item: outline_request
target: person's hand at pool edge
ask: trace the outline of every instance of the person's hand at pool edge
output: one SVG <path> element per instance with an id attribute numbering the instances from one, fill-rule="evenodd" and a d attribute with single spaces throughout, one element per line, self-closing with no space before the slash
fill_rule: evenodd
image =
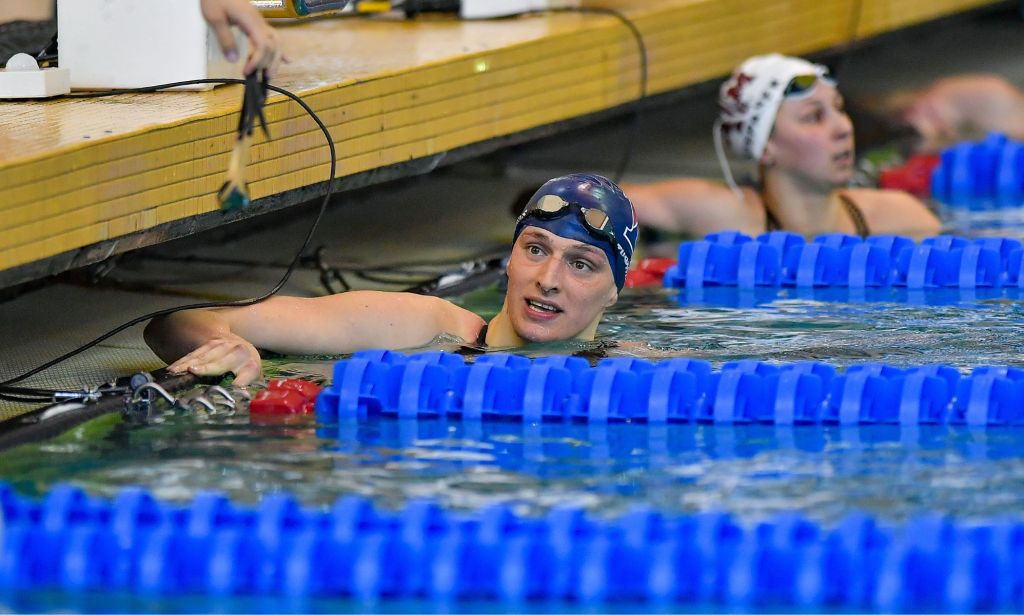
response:
<path id="1" fill-rule="evenodd" d="M 228 373 L 234 374 L 234 383 L 240 387 L 262 379 L 261 358 L 257 349 L 237 334 L 213 339 L 168 366 L 167 371 L 173 374 L 181 374 L 187 372 L 197 376 L 216 376 Z"/>
<path id="2" fill-rule="evenodd" d="M 436 297 L 403 293 L 372 291 L 350 291 L 343 294 L 312 298 L 278 296 L 247 307 L 179 312 L 155 319 L 146 327 L 144 335 L 147 343 L 160 358 L 169 363 L 171 372 L 211 376 L 232 372 L 238 385 L 245 385 L 261 379 L 259 347 L 281 354 L 345 354 L 369 347 L 403 348 L 420 346 L 445 333 L 474 341 L 485 323 L 477 314 Z"/>
<path id="3" fill-rule="evenodd" d="M 238 58 L 238 52 L 231 26 L 238 26 L 249 39 L 250 53 L 242 73 L 247 75 L 259 70 L 265 70 L 268 78 L 274 78 L 282 62 L 288 63 L 288 59 L 283 52 L 278 34 L 274 28 L 270 26 L 259 12 L 248 0 L 200 0 L 202 13 L 215 34 L 226 58 L 234 63 Z"/>
<path id="4" fill-rule="evenodd" d="M 168 372 L 174 374 L 191 373 L 198 376 L 214 376 L 229 373 L 235 374 L 235 383 L 241 386 L 261 379 L 261 359 L 258 351 L 250 342 L 231 332 L 231 323 L 221 310 L 179 312 L 155 319 L 148 324 L 144 332 L 144 339 L 157 356 L 168 363 Z"/>

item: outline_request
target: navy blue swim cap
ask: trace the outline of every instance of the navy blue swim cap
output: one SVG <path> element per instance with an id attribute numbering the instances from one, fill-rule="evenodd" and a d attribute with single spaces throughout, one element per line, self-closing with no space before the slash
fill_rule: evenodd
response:
<path id="1" fill-rule="evenodd" d="M 622 290 L 638 236 L 638 222 L 633 205 L 617 185 L 603 176 L 592 174 L 578 173 L 552 179 L 542 185 L 526 205 L 518 220 L 513 239 L 517 239 L 525 227 L 530 226 L 541 228 L 565 238 L 579 241 L 603 249 L 611 266 L 617 288 Z M 608 224 L 602 229 L 591 223 L 591 219 L 599 219 L 604 216 L 586 215 L 588 210 L 598 210 L 606 215 Z M 560 205 L 564 205 L 564 211 L 557 209 Z"/>

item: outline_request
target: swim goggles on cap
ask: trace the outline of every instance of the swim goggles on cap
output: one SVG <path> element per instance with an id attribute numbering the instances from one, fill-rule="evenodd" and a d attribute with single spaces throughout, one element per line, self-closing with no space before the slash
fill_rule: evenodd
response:
<path id="1" fill-rule="evenodd" d="M 605 212 L 599 209 L 585 207 L 575 202 L 569 202 L 554 194 L 547 194 L 528 206 L 519 217 L 517 223 L 528 217 L 533 217 L 543 220 L 552 220 L 563 216 L 570 211 L 574 211 L 588 233 L 597 238 L 608 242 L 612 247 L 614 252 L 619 252 L 619 246 L 611 220 Z"/>
<path id="2" fill-rule="evenodd" d="M 798 75 L 791 79 L 783 94 L 783 98 L 801 98 L 812 93 L 819 80 L 833 86 L 835 85 L 835 80 L 827 73 L 823 74 L 810 74 Z"/>

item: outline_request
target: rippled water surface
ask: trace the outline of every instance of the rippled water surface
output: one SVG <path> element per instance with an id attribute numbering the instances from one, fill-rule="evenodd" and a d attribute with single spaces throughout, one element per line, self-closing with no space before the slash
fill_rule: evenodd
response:
<path id="1" fill-rule="evenodd" d="M 910 293 L 899 289 L 874 290 L 851 297 L 850 290 L 804 291 L 793 289 L 746 291 L 722 288 L 671 291 L 659 289 L 624 295 L 615 311 L 605 318 L 606 329 L 614 338 L 643 341 L 650 346 L 637 353 L 683 355 L 705 359 L 715 364 L 731 360 L 751 358 L 773 361 L 821 360 L 843 367 L 861 362 L 882 362 L 903 366 L 943 362 L 964 369 L 983 364 L 1021 365 L 1024 360 L 1024 337 L 1020 328 L 1024 318 L 1024 303 L 1014 288 L 988 292 L 947 290 Z"/>
<path id="2" fill-rule="evenodd" d="M 254 502 L 264 493 L 288 489 L 309 506 L 325 506 L 341 495 L 355 493 L 373 497 L 383 506 L 397 507 L 411 497 L 433 497 L 454 508 L 472 509 L 498 501 L 514 501 L 526 513 L 540 513 L 557 503 L 575 502 L 605 516 L 642 502 L 668 512 L 726 509 L 750 521 L 793 508 L 823 522 L 856 508 L 897 520 L 927 510 L 977 518 L 1024 510 L 1024 430 L 1006 428 L 977 431 L 939 427 L 911 431 L 892 428 L 749 427 L 486 423 L 376 419 L 341 425 L 256 425 L 244 411 L 232 417 L 203 417 L 169 413 L 155 425 L 95 424 L 60 439 L 6 453 L 0 461 L 0 474 L 24 494 L 40 494 L 56 481 L 69 480 L 97 494 L 113 495 L 120 486 L 144 484 L 162 498 L 183 501 L 200 489 L 219 489 L 241 501 Z M 965 371 L 979 364 L 1022 364 L 1022 301 L 1002 290 L 988 296 L 930 293 L 913 296 L 885 290 L 869 297 L 788 291 L 748 294 L 733 291 L 673 292 L 657 289 L 627 292 L 605 318 L 600 337 L 621 342 L 611 353 L 650 357 L 691 356 L 715 363 L 750 357 L 779 362 L 812 359 L 843 366 L 870 361 L 906 365 L 944 362 Z M 274 360 L 267 371 L 321 379 L 330 373 L 331 360 Z M 500 306 L 500 292 L 491 288 L 465 298 L 465 303 L 487 314 Z M 576 345 L 529 349 L 531 355 L 578 350 Z"/>
<path id="3" fill-rule="evenodd" d="M 726 510 L 750 524 L 781 511 L 797 511 L 826 525 L 857 509 L 896 523 L 923 512 L 938 512 L 964 519 L 985 518 L 1024 511 L 1024 428 L 803 427 L 615 424 L 611 425 L 375 419 L 320 426 L 311 420 L 283 425 L 253 423 L 244 409 L 231 417 L 166 412 L 150 425 L 128 425 L 111 416 L 47 442 L 0 454 L 0 476 L 24 495 L 40 496 L 57 481 L 70 481 L 95 495 L 112 496 L 123 486 L 144 485 L 160 498 L 182 502 L 204 488 L 223 491 L 239 502 L 255 503 L 265 494 L 286 489 L 306 506 L 323 508 L 347 493 L 372 497 L 380 507 L 398 508 L 411 498 L 432 497 L 452 509 L 472 510 L 497 502 L 512 502 L 522 514 L 541 514 L 553 506 L 574 502 L 598 516 L 612 516 L 640 503 L 668 513 Z M 906 366 L 942 362 L 964 372 L 983 364 L 1024 365 L 1024 294 L 1010 289 L 972 292 L 828 291 L 706 289 L 677 291 L 627 290 L 606 316 L 598 337 L 616 343 L 608 353 L 658 359 L 677 356 L 701 358 L 719 367 L 725 361 L 750 358 L 779 362 L 814 359 L 843 367 L 870 361 Z M 266 373 L 325 380 L 335 357 L 268 361 Z M 487 289 L 462 298 L 465 305 L 488 317 L 501 306 L 500 290 Z M 523 349 L 529 356 L 596 349 L 592 345 L 564 344 Z M 192 610 L 193 603 L 160 603 L 173 610 Z M 60 603 L 60 608 L 95 610 L 93 605 Z M 49 610 L 46 601 L 25 606 L 29 610 Z M 270 610 L 291 610 L 288 604 L 270 603 Z M 453 349 L 452 340 L 439 340 L 435 347 Z"/>
<path id="4" fill-rule="evenodd" d="M 885 427 L 859 428 L 685 426 L 483 423 L 382 419 L 330 426 L 299 425 L 271 427 L 251 426 L 246 416 L 215 420 L 172 419 L 162 425 L 134 429 L 114 428 L 102 439 L 41 445 L 3 461 L 4 473 L 23 492 L 41 491 L 56 480 L 69 480 L 96 494 L 112 496 L 120 486 L 145 484 L 160 498 L 183 501 L 200 489 L 219 489 L 241 502 L 254 502 L 264 493 L 286 489 L 311 506 L 326 506 L 343 493 L 374 497 L 382 506 L 398 508 L 409 498 L 437 498 L 449 507 L 470 510 L 500 501 L 513 501 L 524 514 L 540 513 L 557 504 L 576 503 L 600 515 L 616 514 L 641 501 L 670 513 L 729 509 L 750 522 L 790 509 L 827 523 L 856 508 L 895 520 L 928 510 L 975 518 L 1024 511 L 1024 431 L 1013 429 L 971 431 L 937 427 L 912 430 Z"/>

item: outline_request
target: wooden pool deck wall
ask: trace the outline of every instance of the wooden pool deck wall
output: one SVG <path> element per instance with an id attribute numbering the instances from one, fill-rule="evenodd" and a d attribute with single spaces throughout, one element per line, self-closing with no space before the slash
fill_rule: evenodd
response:
<path id="1" fill-rule="evenodd" d="M 620 109 L 639 98 L 640 54 L 631 32 L 615 17 L 595 14 L 557 13 L 469 23 L 441 18 L 415 20 L 349 18 L 282 24 L 279 30 L 293 60 L 274 83 L 302 96 L 327 124 L 338 151 L 338 178 L 363 178 L 350 186 L 421 172 L 445 162 L 497 148 L 585 118 Z M 222 215 L 215 195 L 228 165 L 240 99 L 239 86 L 224 86 L 211 91 L 120 95 L 103 99 L 0 103 L 0 287 L 100 260 L 109 255 L 314 198 L 328 176 L 329 158 L 323 135 L 295 103 L 275 94 L 265 108 L 273 140 L 255 139 L 247 175 L 254 206 L 241 213 Z M 638 26 L 647 47 L 649 63 L 648 95 L 662 94 L 720 77 L 748 55 L 773 51 L 798 55 L 826 51 L 858 40 L 996 2 L 978 0 L 607 0 L 585 4 L 618 8 Z"/>

